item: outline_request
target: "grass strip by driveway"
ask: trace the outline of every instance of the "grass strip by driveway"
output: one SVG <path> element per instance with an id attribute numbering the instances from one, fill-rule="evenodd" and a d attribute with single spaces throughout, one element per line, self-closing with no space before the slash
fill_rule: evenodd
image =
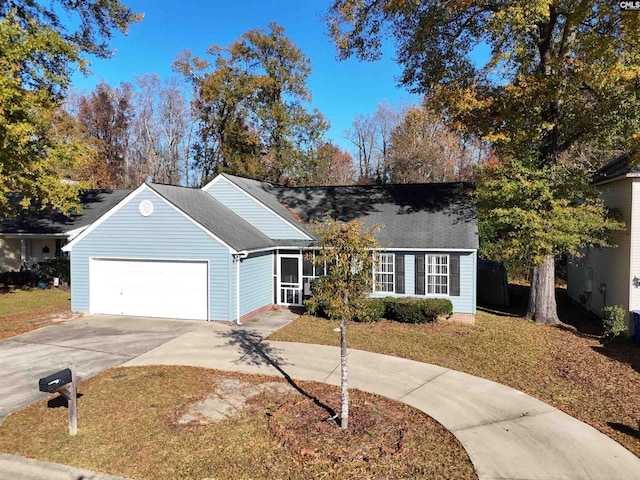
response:
<path id="1" fill-rule="evenodd" d="M 525 392 L 591 425 L 617 441 L 640 457 L 640 347 L 631 343 L 603 344 L 597 336 L 578 333 L 573 327 L 565 326 L 561 328 L 536 325 L 519 317 L 478 312 L 475 326 L 445 321 L 424 325 L 409 325 L 386 321 L 375 324 L 350 323 L 348 329 L 348 347 L 407 358 L 465 372 L 501 383 Z M 285 328 L 271 335 L 268 340 L 301 342 L 339 346 L 339 334 L 334 331 L 338 322 L 307 316 L 302 316 Z"/>
<path id="2" fill-rule="evenodd" d="M 52 314 L 68 313 L 70 309 L 70 290 L 55 289 L 5 289 L 0 292 L 0 339 L 8 338 L 52 324 Z"/>
<path id="3" fill-rule="evenodd" d="M 67 408 L 50 408 L 45 400 L 9 416 L 0 428 L 0 451 L 138 479 L 344 478 L 384 478 L 477 479 L 465 451 L 450 433 L 422 412 L 380 397 L 356 391 L 352 392 L 353 403 L 369 411 L 389 414 L 400 433 L 395 444 L 375 445 L 376 436 L 386 435 L 387 421 L 377 426 L 369 422 L 363 430 L 343 439 L 340 427 L 330 427 L 324 411 L 311 421 L 321 425 L 319 438 L 306 435 L 314 429 L 298 422 L 305 398 L 293 389 L 280 389 L 249 395 L 247 386 L 277 382 L 286 387 L 284 380 L 260 376 L 228 373 L 198 368 L 157 366 L 112 369 L 79 384 L 79 434 L 73 437 L 68 435 Z M 299 382 L 298 386 L 321 402 L 336 407 L 339 403 L 339 388 L 310 382 Z M 245 406 L 225 407 L 216 402 L 209 412 L 224 414 L 226 418 L 214 420 L 193 411 L 192 407 L 207 399 L 246 398 Z M 372 442 L 374 446 L 366 455 L 353 458 L 349 455 Z M 323 450 L 328 444 L 339 457 L 323 455 Z M 298 427 L 298 436 L 293 438 L 293 425 Z M 356 408 L 354 412 L 354 426 L 358 425 Z"/>

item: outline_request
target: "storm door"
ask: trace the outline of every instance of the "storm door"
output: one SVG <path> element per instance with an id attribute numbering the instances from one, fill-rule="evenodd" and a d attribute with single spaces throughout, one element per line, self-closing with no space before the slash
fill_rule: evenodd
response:
<path id="1" fill-rule="evenodd" d="M 283 305 L 302 306 L 302 292 L 301 271 L 302 259 L 301 255 L 280 255 L 279 260 L 279 290 L 278 303 Z"/>

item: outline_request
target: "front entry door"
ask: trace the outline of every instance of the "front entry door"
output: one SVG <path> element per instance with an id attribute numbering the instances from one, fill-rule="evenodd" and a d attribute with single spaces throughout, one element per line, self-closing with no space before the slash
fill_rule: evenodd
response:
<path id="1" fill-rule="evenodd" d="M 278 304 L 287 305 L 302 306 L 302 293 L 301 274 L 300 270 L 301 264 L 301 257 L 293 255 L 281 255 L 279 263 L 279 291 Z"/>

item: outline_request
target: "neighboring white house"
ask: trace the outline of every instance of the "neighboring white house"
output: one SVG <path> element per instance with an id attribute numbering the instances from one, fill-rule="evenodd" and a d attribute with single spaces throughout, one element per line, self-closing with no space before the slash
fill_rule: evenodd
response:
<path id="1" fill-rule="evenodd" d="M 567 274 L 568 294 L 589 309 L 600 315 L 604 307 L 610 305 L 621 305 L 628 312 L 640 309 L 640 166 L 630 166 L 629 157 L 625 155 L 615 159 L 595 173 L 594 183 L 607 207 L 617 211 L 626 225 L 626 231 L 612 232 L 612 239 L 619 246 L 615 248 L 587 249 L 583 258 L 570 260 Z M 631 334 L 633 332 L 633 321 L 630 313 L 627 320 Z"/>
<path id="2" fill-rule="evenodd" d="M 128 189 L 95 189 L 82 192 L 79 199 L 83 210 L 65 215 L 47 210 L 28 216 L 23 215 L 17 218 L 6 218 L 0 220 L 0 272 L 17 271 L 26 264 L 31 265 L 61 255 L 63 247 L 132 191 Z"/>

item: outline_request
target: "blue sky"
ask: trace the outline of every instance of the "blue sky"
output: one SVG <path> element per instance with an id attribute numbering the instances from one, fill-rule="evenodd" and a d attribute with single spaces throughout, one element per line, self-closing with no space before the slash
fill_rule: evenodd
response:
<path id="1" fill-rule="evenodd" d="M 174 75 L 170 67 L 177 54 L 185 49 L 190 49 L 194 55 L 204 56 L 208 45 L 227 46 L 248 30 L 258 28 L 266 30 L 272 21 L 284 27 L 285 33 L 311 60 L 313 68 L 308 83 L 313 96 L 312 107 L 317 108 L 331 121 L 331 128 L 327 136 L 345 148 L 350 145 L 344 138 L 344 130 L 350 127 L 355 116 L 360 113 L 371 114 L 383 100 L 395 105 L 402 103 L 419 103 L 419 98 L 398 87 L 396 79 L 402 71 L 393 61 L 393 50 L 389 44 L 382 60 L 375 62 L 360 62 L 354 59 L 337 61 L 334 44 L 326 34 L 322 18 L 330 1 L 254 0 L 180 0 L 121 0 L 134 11 L 146 14 L 142 22 L 131 27 L 128 36 L 117 34 L 110 44 L 116 54 L 108 60 L 92 60 L 93 76 L 73 75 L 73 86 L 81 91 L 90 92 L 102 79 L 114 87 L 121 82 L 133 81 L 134 76 L 155 72 L 162 78 Z"/>

